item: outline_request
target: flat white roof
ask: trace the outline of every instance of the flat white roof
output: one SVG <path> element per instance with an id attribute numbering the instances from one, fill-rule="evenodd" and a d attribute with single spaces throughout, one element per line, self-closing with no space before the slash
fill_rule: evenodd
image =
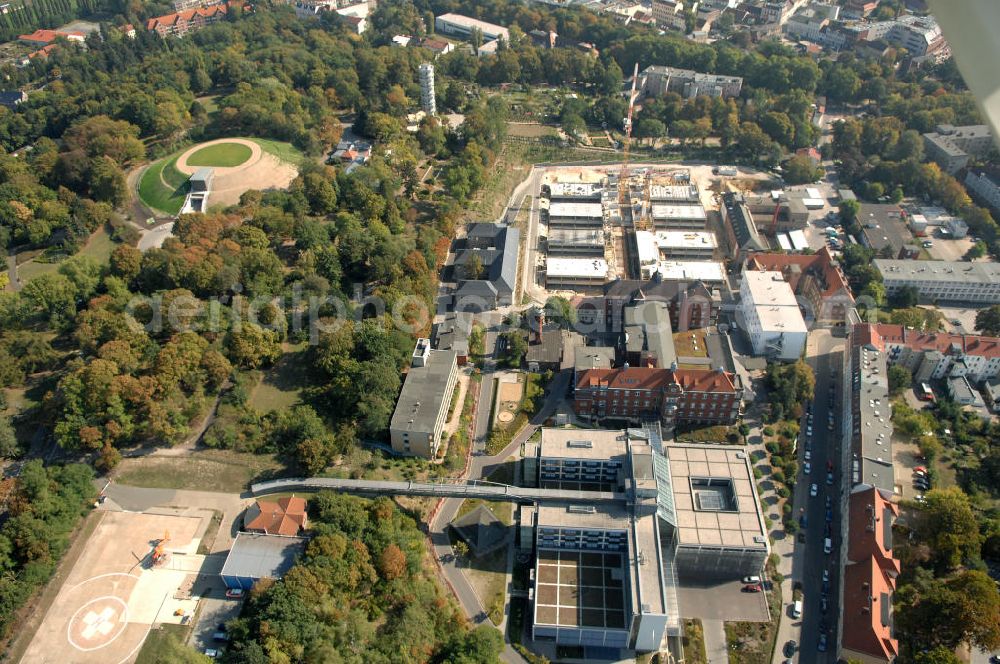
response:
<path id="1" fill-rule="evenodd" d="M 821 208 L 825 206 L 825 201 L 821 198 L 813 198 L 803 198 L 802 202 L 805 207 L 809 209 L 816 209 Z"/>
<path id="2" fill-rule="evenodd" d="M 778 333 L 807 333 L 808 329 L 798 307 L 763 305 L 757 305 L 756 310 L 763 332 Z"/>
<path id="3" fill-rule="evenodd" d="M 658 272 L 663 280 L 678 281 L 703 281 L 707 283 L 722 283 L 725 279 L 725 272 L 723 264 L 717 261 L 659 261 L 656 265 L 649 267 L 650 277 L 653 272 Z"/>
<path id="4" fill-rule="evenodd" d="M 747 288 L 753 304 L 759 307 L 764 306 L 794 307 L 798 312 L 798 303 L 790 286 L 784 279 L 782 273 L 778 271 L 766 271 L 744 270 L 743 275 L 744 284 Z"/>
<path id="5" fill-rule="evenodd" d="M 585 183 L 557 182 L 549 185 L 550 191 L 552 197 L 569 197 L 588 198 L 599 197 L 603 187 L 598 183 Z"/>
<path id="6" fill-rule="evenodd" d="M 549 210 L 549 217 L 563 217 L 580 218 L 584 217 L 595 218 L 603 218 L 603 208 L 601 203 L 567 202 L 550 203 Z"/>
<path id="7" fill-rule="evenodd" d="M 792 246 L 791 241 L 787 235 L 782 233 L 776 235 L 780 248 L 785 251 L 792 251 Z"/>
<path id="8" fill-rule="evenodd" d="M 678 248 L 696 248 L 713 249 L 717 248 L 718 244 L 714 233 L 705 231 L 658 231 L 656 234 L 656 239 L 660 249 Z"/>
<path id="9" fill-rule="evenodd" d="M 640 265 L 647 265 L 658 262 L 660 257 L 659 247 L 656 236 L 651 231 L 636 231 L 635 234 L 637 244 L 638 256 Z"/>
<path id="10" fill-rule="evenodd" d="M 805 189 L 806 194 L 806 198 L 818 199 L 822 199 L 822 196 L 817 188 L 810 187 Z"/>
<path id="11" fill-rule="evenodd" d="M 605 259 L 549 257 L 547 261 L 547 276 L 554 277 L 606 278 L 609 269 Z"/>
<path id="12" fill-rule="evenodd" d="M 809 247 L 805 234 L 803 230 L 794 230 L 787 233 L 792 246 L 797 251 L 801 251 Z"/>
<path id="13" fill-rule="evenodd" d="M 652 204 L 652 215 L 654 219 L 682 219 L 703 220 L 707 218 L 704 207 L 699 204 Z"/>
<path id="14" fill-rule="evenodd" d="M 650 196 L 652 200 L 687 201 L 698 201 L 698 188 L 694 185 L 652 185 L 650 188 Z"/>
<path id="15" fill-rule="evenodd" d="M 495 38 L 502 35 L 505 40 L 509 40 L 509 32 L 507 28 L 486 22 L 467 16 L 451 13 L 446 13 L 436 17 L 437 21 L 463 27 L 466 29 L 478 28 L 487 38 L 491 35 Z"/>

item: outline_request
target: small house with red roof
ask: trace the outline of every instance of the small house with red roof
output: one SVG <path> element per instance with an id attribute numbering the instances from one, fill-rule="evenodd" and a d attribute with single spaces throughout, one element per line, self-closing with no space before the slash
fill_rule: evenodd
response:
<path id="1" fill-rule="evenodd" d="M 259 500 L 247 510 L 244 520 L 244 531 L 272 535 L 295 536 L 307 528 L 306 500 L 299 497 L 292 496 L 280 498 L 276 501 Z"/>

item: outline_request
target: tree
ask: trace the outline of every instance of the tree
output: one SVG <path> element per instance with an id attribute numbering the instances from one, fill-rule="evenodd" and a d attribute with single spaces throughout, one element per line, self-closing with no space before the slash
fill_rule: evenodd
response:
<path id="1" fill-rule="evenodd" d="M 814 165 L 814 161 L 811 157 L 803 155 L 797 155 L 788 160 L 784 166 L 784 179 L 791 185 L 812 183 L 822 176 L 822 171 Z"/>
<path id="2" fill-rule="evenodd" d="M 919 301 L 919 290 L 912 286 L 903 286 L 897 290 L 891 299 L 894 307 L 905 309 L 916 307 Z"/>
<path id="3" fill-rule="evenodd" d="M 930 547 L 933 558 L 940 569 L 946 570 L 956 568 L 965 561 L 978 559 L 981 545 L 981 541 L 978 524 L 967 495 L 959 487 L 950 487 L 945 489 L 933 489 L 925 494 L 926 501 L 919 513 L 915 529 L 916 537 Z"/>
<path id="4" fill-rule="evenodd" d="M 7 416 L 0 414 L 0 457 L 6 458 L 10 458 L 16 455 L 19 450 L 14 430 Z"/>
<path id="5" fill-rule="evenodd" d="M 939 646 L 933 649 L 916 653 L 913 659 L 914 664 L 960 664 L 961 660 L 955 654 L 953 650 L 943 646 Z"/>
<path id="6" fill-rule="evenodd" d="M 566 298 L 559 296 L 552 296 L 547 299 L 544 308 L 547 322 L 556 323 L 560 328 L 569 329 L 573 327 L 577 321 L 577 313 L 571 302 Z"/>
<path id="7" fill-rule="evenodd" d="M 464 274 L 464 278 L 468 280 L 481 280 L 485 272 L 485 267 L 481 257 L 478 252 L 473 252 L 463 267 Z"/>
<path id="8" fill-rule="evenodd" d="M 509 367 L 519 367 L 522 363 L 528 348 L 528 343 L 525 335 L 519 328 L 502 333 L 501 337 L 504 343 L 503 357 Z"/>
<path id="9" fill-rule="evenodd" d="M 967 570 L 950 579 L 935 578 L 925 570 L 920 570 L 913 585 L 904 586 L 900 592 L 899 628 L 910 647 L 918 650 L 942 648 L 952 651 L 960 645 L 966 644 L 986 650 L 993 650 L 1000 646 L 1000 596 L 995 583 L 986 573 L 976 570 Z"/>
<path id="10" fill-rule="evenodd" d="M 978 311 L 975 320 L 975 329 L 988 336 L 1000 336 L 1000 305 L 993 305 L 988 308 Z"/>
<path id="11" fill-rule="evenodd" d="M 132 281 L 138 275 L 141 268 L 142 253 L 136 248 L 129 245 L 120 245 L 113 250 L 110 259 L 111 272 L 116 276 L 120 277 L 127 283 Z"/>
<path id="12" fill-rule="evenodd" d="M 383 578 L 390 581 L 404 575 L 406 571 L 406 559 L 404 554 L 396 544 L 389 544 L 383 551 L 379 561 L 379 570 Z"/>
<path id="13" fill-rule="evenodd" d="M 281 348 L 278 342 L 277 333 L 271 330 L 267 330 L 256 324 L 244 322 L 229 334 L 227 340 L 227 350 L 230 358 L 236 365 L 251 368 L 257 368 L 271 364 L 281 356 Z"/>
<path id="14" fill-rule="evenodd" d="M 840 220 L 845 229 L 850 229 L 856 227 L 858 215 L 860 211 L 860 204 L 857 200 L 850 199 L 842 201 L 839 205 Z"/>
<path id="15" fill-rule="evenodd" d="M 888 381 L 890 393 L 896 396 L 912 385 L 912 373 L 907 369 L 900 365 L 894 364 L 889 366 L 888 371 Z"/>

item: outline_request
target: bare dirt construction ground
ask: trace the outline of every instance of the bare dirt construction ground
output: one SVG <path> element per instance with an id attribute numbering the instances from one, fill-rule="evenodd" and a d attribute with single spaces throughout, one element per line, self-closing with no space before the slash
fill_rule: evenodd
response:
<path id="1" fill-rule="evenodd" d="M 23 662 L 61 664 L 124 664 L 133 661 L 153 623 L 181 621 L 174 613 L 180 609 L 192 615 L 197 601 L 189 598 L 175 598 L 179 587 L 200 568 L 204 557 L 196 555 L 201 519 L 175 516 L 108 511 L 103 517 L 49 609 L 23 658 Z M 169 540 L 164 547 L 168 555 L 165 562 L 155 567 L 151 566 L 150 553 L 158 541 L 166 536 Z"/>
<path id="2" fill-rule="evenodd" d="M 241 195 L 246 191 L 253 189 L 262 191 L 287 188 L 298 173 L 296 166 L 283 161 L 263 150 L 259 144 L 250 140 L 235 138 L 225 138 L 198 144 L 185 152 L 177 159 L 176 168 L 181 172 L 190 176 L 199 168 L 188 164 L 188 158 L 196 152 L 208 146 L 220 143 L 234 143 L 244 145 L 251 149 L 252 155 L 243 163 L 234 167 L 213 167 L 214 174 L 209 202 L 211 206 L 221 205 L 225 206 L 237 204 Z"/>

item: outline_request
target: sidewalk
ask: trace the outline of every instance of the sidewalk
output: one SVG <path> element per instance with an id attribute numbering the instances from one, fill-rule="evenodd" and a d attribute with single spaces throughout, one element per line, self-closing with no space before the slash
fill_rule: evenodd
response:
<path id="1" fill-rule="evenodd" d="M 728 664 L 729 660 L 728 646 L 724 626 L 723 620 L 702 620 L 704 639 L 707 659 L 709 664 Z"/>

